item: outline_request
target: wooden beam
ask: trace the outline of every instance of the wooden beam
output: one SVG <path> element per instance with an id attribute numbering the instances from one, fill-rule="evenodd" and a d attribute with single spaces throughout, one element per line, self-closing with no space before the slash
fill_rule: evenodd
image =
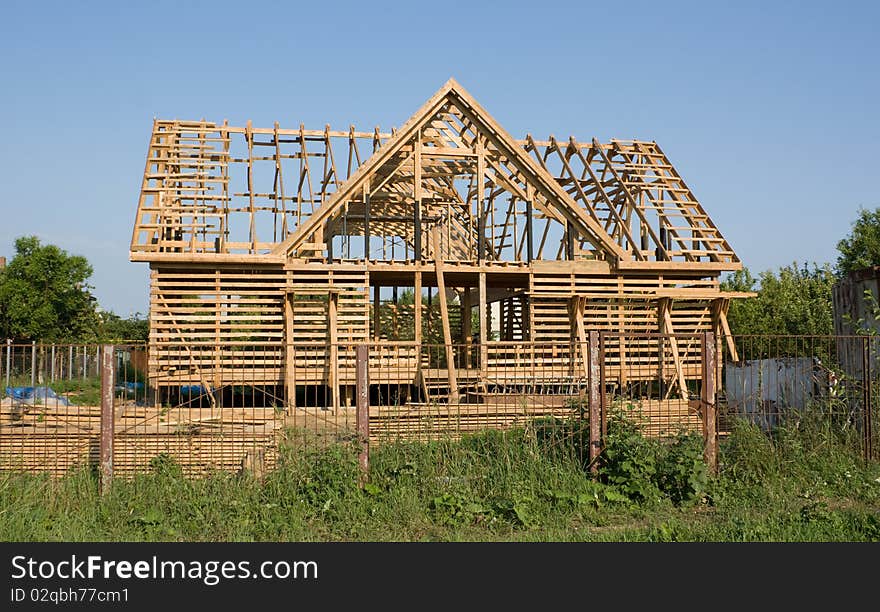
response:
<path id="1" fill-rule="evenodd" d="M 420 354 L 422 341 L 422 272 L 418 271 L 414 273 L 414 340 L 418 348 Z"/>
<path id="2" fill-rule="evenodd" d="M 462 293 L 461 318 L 461 329 L 462 341 L 464 345 L 464 359 L 465 367 L 470 367 L 471 361 L 472 331 L 472 300 L 470 287 L 465 287 Z"/>
<path id="3" fill-rule="evenodd" d="M 661 326 L 661 333 L 669 334 L 670 347 L 672 354 L 677 377 L 676 378 L 680 393 L 680 398 L 687 401 L 688 395 L 687 386 L 679 353 L 677 340 L 674 334 L 674 330 L 671 315 L 671 300 L 668 298 L 662 298 L 658 300 L 657 305 Z M 666 394 L 667 398 L 671 393 L 671 385 Z"/>
<path id="4" fill-rule="evenodd" d="M 440 248 L 439 227 L 435 225 L 432 229 L 432 243 L 438 291 L 438 299 L 440 307 L 447 365 L 449 392 L 449 402 L 458 403 L 460 398 L 458 388 L 455 359 L 454 358 L 454 348 L 451 333 L 443 272 L 443 260 Z"/>
<path id="5" fill-rule="evenodd" d="M 338 344 L 339 340 L 338 335 L 337 319 L 338 313 L 338 293 L 332 291 L 328 293 L 328 318 L 329 340 L 329 358 L 330 360 L 328 376 L 331 389 L 332 403 L 332 408 L 335 412 L 339 409 L 340 403 L 338 361 Z"/>
<path id="6" fill-rule="evenodd" d="M 729 307 L 730 300 L 725 298 L 713 300 L 713 326 L 715 335 L 723 335 L 727 345 L 731 360 L 734 362 L 739 362 L 738 352 L 729 325 L 727 314 Z M 719 358 L 718 361 L 723 363 L 723 360 Z"/>
<path id="7" fill-rule="evenodd" d="M 414 217 L 413 237 L 414 259 L 417 263 L 422 260 L 422 172 L 421 145 L 421 132 L 418 132 L 415 139 L 414 165 L 413 168 L 413 195 Z"/>
<path id="8" fill-rule="evenodd" d="M 296 402 L 295 357 L 293 327 L 293 306 L 292 308 L 293 293 L 283 295 L 284 309 L 284 320 L 285 332 L 284 336 L 285 350 L 285 372 L 284 379 L 286 394 L 286 412 L 289 414 L 292 408 L 296 408 Z"/>
<path id="9" fill-rule="evenodd" d="M 377 284 L 374 287 L 373 312 L 373 337 L 375 341 L 380 341 L 380 315 L 381 303 L 380 296 L 381 286 Z"/>
<path id="10" fill-rule="evenodd" d="M 479 319 L 480 366 L 481 376 L 485 378 L 488 366 L 488 336 L 486 311 L 487 307 L 486 272 L 479 272 L 478 279 L 478 297 Z"/>
<path id="11" fill-rule="evenodd" d="M 371 235 L 370 231 L 371 209 L 371 198 L 369 188 L 369 178 L 364 184 L 362 193 L 363 195 L 364 213 L 363 220 L 364 242 L 364 260 L 369 263 L 370 257 L 370 243 Z"/>
<path id="12" fill-rule="evenodd" d="M 584 313 L 586 302 L 586 298 L 578 297 L 574 297 L 572 310 L 574 315 L 576 331 L 582 360 L 583 371 L 583 375 L 588 378 L 590 376 L 589 369 L 590 358 L 584 321 Z"/>

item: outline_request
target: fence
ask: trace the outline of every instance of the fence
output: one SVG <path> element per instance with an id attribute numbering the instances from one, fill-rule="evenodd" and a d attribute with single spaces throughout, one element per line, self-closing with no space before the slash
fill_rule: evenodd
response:
<path id="1" fill-rule="evenodd" d="M 861 453 L 866 461 L 877 460 L 878 452 L 876 399 L 880 390 L 880 371 L 877 361 L 880 350 L 880 337 L 863 335 L 843 336 L 826 336 L 740 335 L 724 339 L 727 357 L 725 361 L 719 396 L 719 418 L 727 427 L 734 417 L 745 420 L 772 434 L 779 426 L 823 428 Z"/>
<path id="2" fill-rule="evenodd" d="M 256 397 L 253 381 L 239 380 L 223 385 L 178 385 L 171 394 L 147 383 L 147 351 L 144 345 L 68 347 L 6 344 L 2 377 L 7 382 L 0 405 L 0 469 L 62 474 L 74 466 L 89 465 L 107 475 L 129 475 L 155 468 L 158 462 L 173 460 L 187 475 L 200 475 L 212 470 L 269 469 L 275 464 L 282 415 L 266 397 Z M 72 350 L 77 355 L 84 355 L 84 370 L 55 371 L 51 356 Z M 97 361 L 97 368 L 86 369 L 91 360 Z"/>
<path id="3" fill-rule="evenodd" d="M 120 477 L 146 471 L 169 459 L 189 476 L 217 470 L 269 470 L 276 465 L 280 443 L 302 449 L 354 442 L 360 446 L 362 464 L 367 464 L 370 446 L 398 440 L 430 441 L 487 430 L 575 423 L 567 431 L 584 461 L 595 470 L 607 433 L 609 418 L 622 414 L 636 422 L 646 436 L 667 437 L 683 431 L 702 434 L 708 465 L 716 465 L 718 446 L 736 419 L 747 420 L 772 434 L 779 426 L 817 421 L 841 434 L 870 460 L 876 456 L 874 396 L 878 391 L 880 339 L 866 336 L 787 337 L 593 333 L 571 343 L 490 342 L 486 345 L 418 345 L 413 342 L 374 342 L 361 344 L 291 343 L 269 353 L 262 347 L 216 347 L 216 358 L 188 364 L 185 349 L 164 368 L 161 354 L 148 355 L 147 346 L 6 345 L 1 376 L 6 383 L 0 416 L 0 469 L 60 473 L 83 464 Z"/>

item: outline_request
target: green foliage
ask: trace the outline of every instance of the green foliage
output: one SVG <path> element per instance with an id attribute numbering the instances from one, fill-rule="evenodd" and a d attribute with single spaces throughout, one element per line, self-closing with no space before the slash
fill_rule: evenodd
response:
<path id="1" fill-rule="evenodd" d="M 100 324 L 98 329 L 99 341 L 116 343 L 133 342 L 147 342 L 149 335 L 149 321 L 139 313 L 134 313 L 127 318 L 123 318 L 113 312 L 108 311 L 100 313 Z"/>
<path id="2" fill-rule="evenodd" d="M 50 386 L 57 394 L 65 396 L 73 405 L 90 406 L 99 406 L 101 403 L 101 382 L 100 377 L 91 377 L 84 379 L 74 378 L 54 381 Z"/>
<path id="3" fill-rule="evenodd" d="M 865 464 L 849 441 L 820 422 L 806 420 L 768 435 L 753 425 L 739 422 L 719 446 L 720 475 L 709 478 L 700 462 L 700 438 L 683 434 L 667 442 L 639 438 L 637 413 L 622 410 L 609 424 L 610 470 L 634 475 L 645 491 L 624 491 L 621 485 L 594 478 L 578 458 L 553 450 L 570 438 L 537 438 L 537 428 L 477 433 L 458 440 L 382 443 L 371 450 L 370 482 L 358 488 L 357 448 L 341 442 L 324 448 L 283 445 L 279 466 L 259 480 L 216 471 L 200 478 L 185 478 L 172 456 L 158 455 L 147 474 L 116 478 L 107 494 L 101 495 L 94 470 L 76 470 L 58 480 L 39 475 L 0 472 L 0 540 L 7 541 L 252 541 L 576 540 L 581 541 L 880 541 L 880 463 Z M 699 504 L 709 495 L 711 504 Z"/>
<path id="4" fill-rule="evenodd" d="M 657 466 L 660 455 L 659 443 L 643 437 L 632 414 L 616 409 L 609 416 L 607 437 L 603 463 L 599 471 L 604 480 L 637 502 L 658 502 L 662 495 L 657 483 Z"/>
<path id="5" fill-rule="evenodd" d="M 45 342 L 58 341 L 96 341 L 97 316 L 96 302 L 86 281 L 92 274 L 92 267 L 84 257 L 72 255 L 54 245 L 42 245 L 36 235 L 17 238 L 15 245 L 16 253 L 6 268 L 0 271 L 0 336 L 20 341 L 40 340 Z"/>
<path id="6" fill-rule="evenodd" d="M 757 291 L 757 297 L 749 299 L 732 300 L 728 314 L 731 331 L 734 335 L 750 334 L 755 335 L 828 335 L 833 333 L 833 317 L 832 288 L 835 278 L 829 265 L 800 265 L 796 262 L 788 266 L 779 268 L 778 272 L 764 271 L 756 279 L 746 267 L 737 271 L 720 283 L 723 291 Z"/>
<path id="7" fill-rule="evenodd" d="M 636 502 L 651 504 L 666 499 L 678 506 L 706 500 L 710 483 L 709 470 L 703 459 L 702 437 L 688 432 L 681 432 L 669 441 L 647 438 L 642 435 L 639 425 L 640 417 L 630 406 L 614 409 L 609 416 L 607 440 L 603 463 L 599 470 L 603 480 Z"/>
<path id="8" fill-rule="evenodd" d="M 836 270 L 839 277 L 843 277 L 854 271 L 869 267 L 880 265 L 880 208 L 870 210 L 860 207 L 857 219 L 853 222 L 851 232 L 837 243 L 838 256 Z"/>
<path id="9" fill-rule="evenodd" d="M 709 470 L 703 458 L 703 441 L 699 435 L 685 433 L 676 437 L 661 456 L 658 462 L 657 483 L 660 489 L 676 505 L 705 501 L 709 490 L 710 478 Z"/>

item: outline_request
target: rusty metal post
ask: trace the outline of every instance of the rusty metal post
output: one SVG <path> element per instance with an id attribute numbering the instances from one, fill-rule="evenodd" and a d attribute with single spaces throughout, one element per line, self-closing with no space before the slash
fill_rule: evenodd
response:
<path id="1" fill-rule="evenodd" d="M 359 449 L 358 461 L 359 465 L 359 486 L 363 486 L 369 476 L 369 370 L 368 366 L 369 354 L 369 344 L 358 344 L 356 348 L 356 425 L 358 437 Z"/>
<path id="2" fill-rule="evenodd" d="M 602 392 L 599 354 L 600 344 L 598 331 L 589 331 L 589 459 L 590 471 L 594 474 L 598 472 L 598 459 L 601 449 Z"/>
<path id="3" fill-rule="evenodd" d="M 716 346 L 713 332 L 703 332 L 702 337 L 702 348 L 703 362 L 701 400 L 704 442 L 704 459 L 708 467 L 714 474 L 718 468 L 717 445 L 717 416 L 716 393 Z"/>
<path id="4" fill-rule="evenodd" d="M 113 402 L 115 377 L 114 372 L 114 345 L 103 345 L 100 374 L 101 378 L 101 416 L 100 439 L 100 484 L 102 493 L 106 493 L 109 489 L 113 474 L 114 417 L 114 409 Z"/>

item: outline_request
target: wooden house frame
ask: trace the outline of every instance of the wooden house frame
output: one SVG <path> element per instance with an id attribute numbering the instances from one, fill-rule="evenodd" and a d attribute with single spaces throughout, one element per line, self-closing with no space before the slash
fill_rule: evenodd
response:
<path id="1" fill-rule="evenodd" d="M 504 371 L 527 371 L 530 384 L 586 373 L 584 346 L 591 329 L 622 333 L 606 338 L 606 379 L 625 385 L 662 376 L 670 393 L 686 397 L 688 380 L 700 379 L 699 331 L 728 334 L 726 314 L 730 299 L 747 295 L 721 291 L 719 274 L 741 268 L 740 260 L 656 142 L 514 139 L 454 79 L 449 81 L 397 130 L 346 130 L 237 126 L 200 121 L 154 121 L 131 242 L 130 259 L 151 266 L 149 380 L 159 390 L 197 383 L 213 388 L 242 383 L 278 387 L 289 411 L 303 401 L 296 389 L 321 386 L 330 390 L 323 402 L 336 409 L 354 387 L 353 344 L 370 342 L 372 382 L 414 386 L 449 403 L 481 401 L 474 393 Z M 388 321 L 391 316 L 408 320 L 403 333 Z M 428 368 L 431 341 L 437 342 L 435 368 Z M 427 339 L 425 319 L 430 317 L 437 334 Z M 654 333 L 669 334 L 657 351 Z"/>

